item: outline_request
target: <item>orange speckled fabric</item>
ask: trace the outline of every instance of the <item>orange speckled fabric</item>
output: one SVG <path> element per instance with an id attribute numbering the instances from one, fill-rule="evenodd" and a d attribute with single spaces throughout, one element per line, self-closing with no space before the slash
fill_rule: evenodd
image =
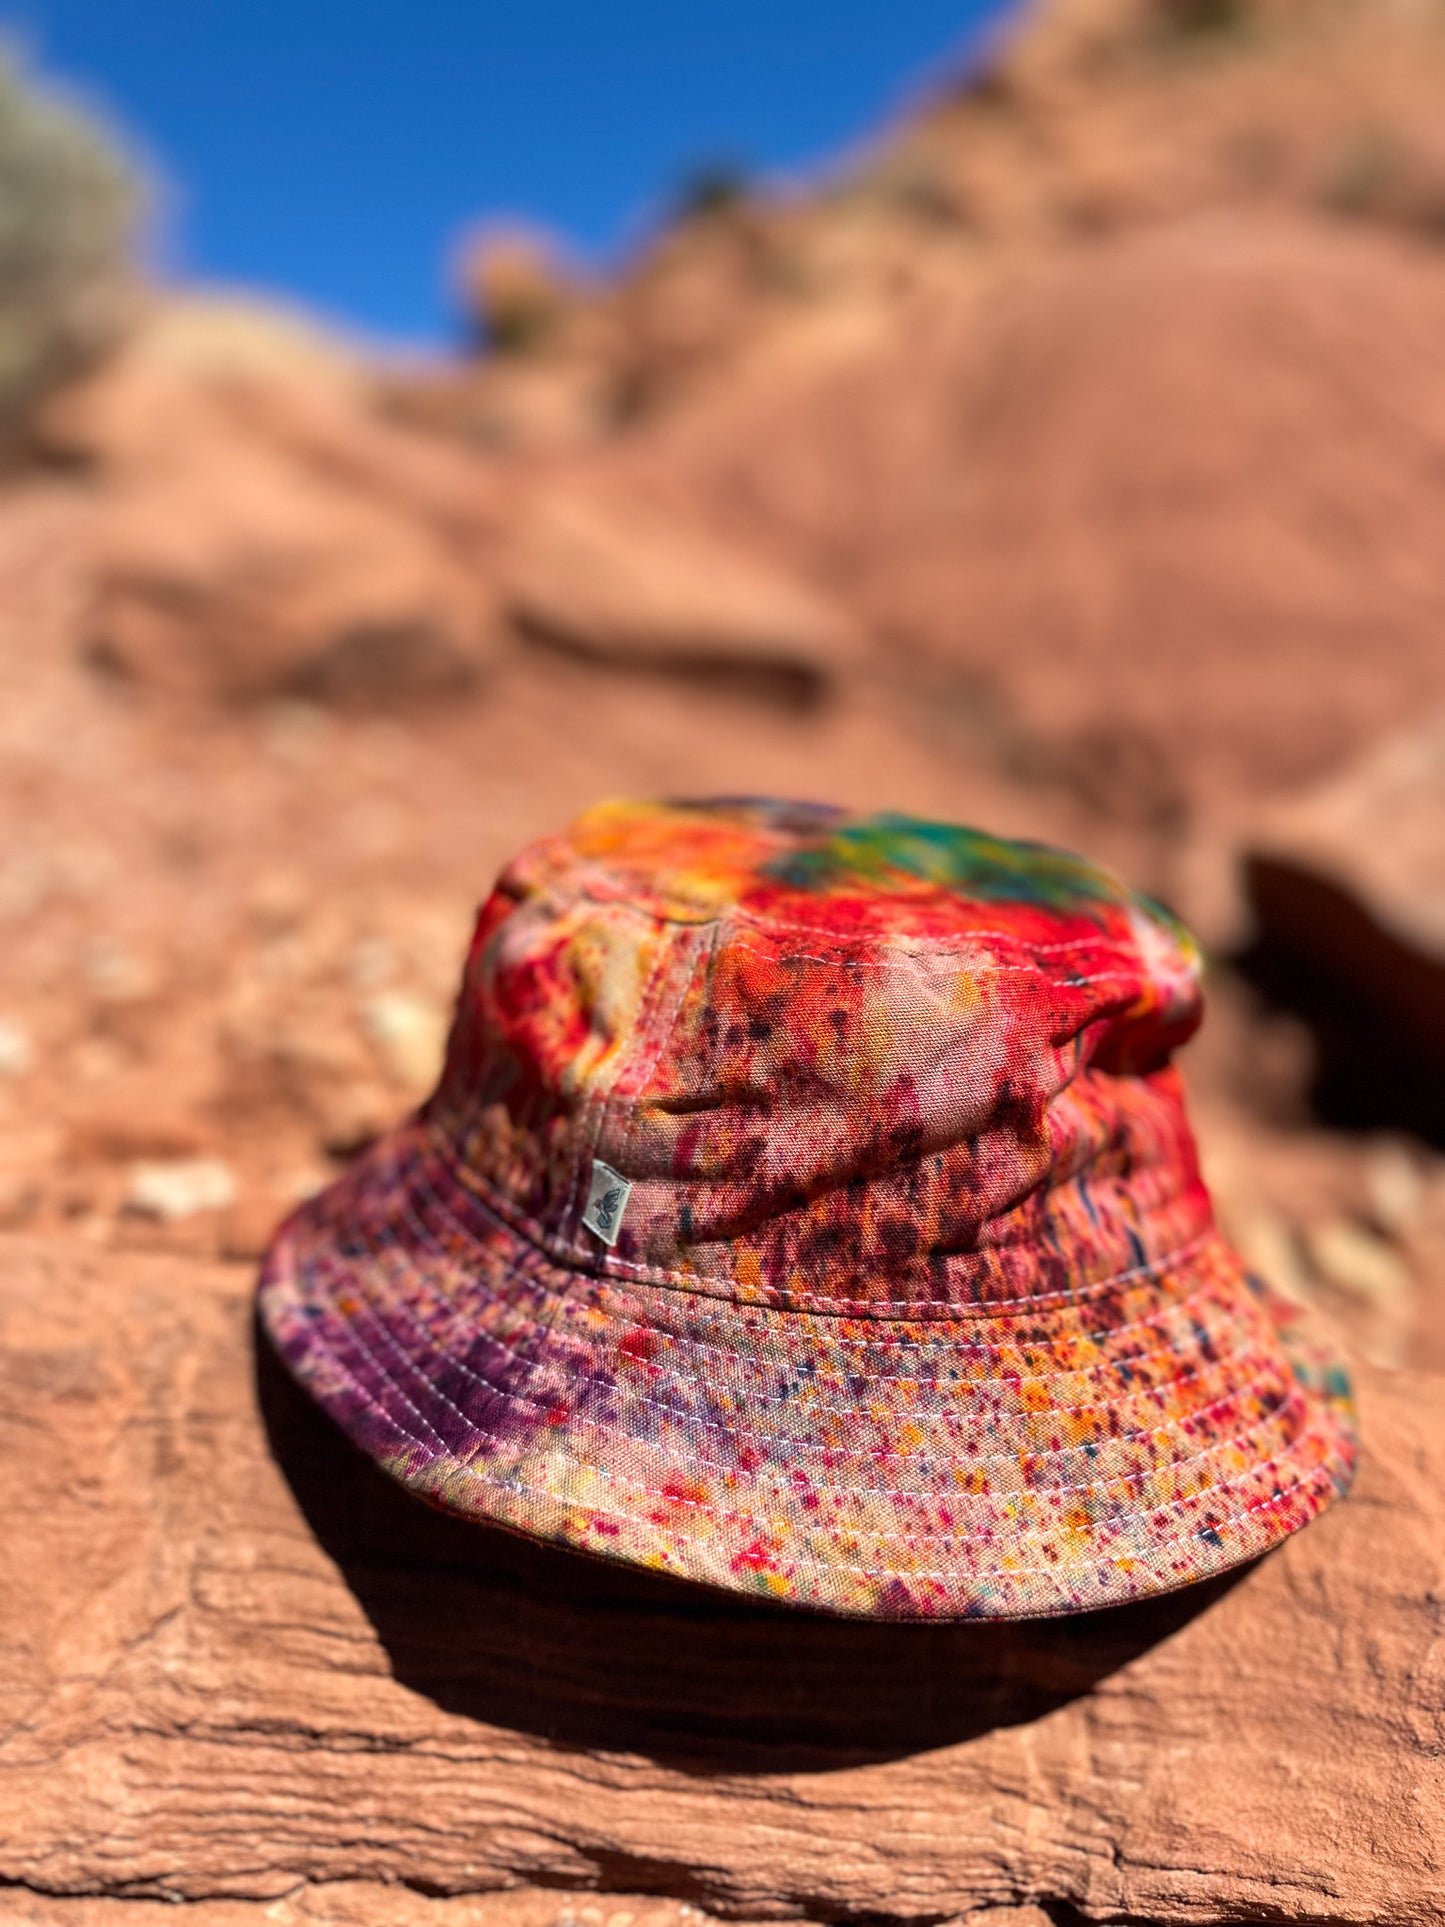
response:
<path id="1" fill-rule="evenodd" d="M 439 1089 L 425 1107 L 281 1227 L 262 1272 L 261 1313 L 285 1361 L 356 1441 L 399 1478 L 449 1510 L 605 1556 L 812 1608 L 896 1619 L 1074 1612 L 1183 1585 L 1265 1552 L 1347 1489 L 1356 1454 L 1348 1382 L 1339 1361 L 1302 1315 L 1248 1276 L 1214 1225 L 1171 1057 L 1200 1021 L 1198 955 L 1172 916 L 1077 857 L 947 824 L 765 800 L 603 805 L 514 861 L 480 914 Z M 584 1222 L 595 1160 L 629 1183 L 612 1245 Z"/>

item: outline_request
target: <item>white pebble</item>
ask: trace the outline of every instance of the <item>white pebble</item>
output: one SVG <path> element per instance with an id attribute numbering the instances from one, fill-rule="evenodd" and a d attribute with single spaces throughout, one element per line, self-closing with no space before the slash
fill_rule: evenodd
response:
<path id="1" fill-rule="evenodd" d="M 235 1200 L 236 1180 L 229 1166 L 220 1159 L 205 1157 L 137 1161 L 130 1169 L 125 1195 L 125 1206 L 135 1213 L 165 1222 L 178 1222 L 202 1211 L 223 1209 Z"/>
<path id="2" fill-rule="evenodd" d="M 366 1029 L 391 1075 L 409 1089 L 421 1095 L 435 1083 L 441 1068 L 448 1027 L 447 1015 L 430 1001 L 405 991 L 388 991 L 369 998 L 362 1013 Z"/>
<path id="3" fill-rule="evenodd" d="M 16 1020 L 0 1019 L 0 1079 L 22 1077 L 33 1067 L 34 1053 L 28 1032 Z"/>

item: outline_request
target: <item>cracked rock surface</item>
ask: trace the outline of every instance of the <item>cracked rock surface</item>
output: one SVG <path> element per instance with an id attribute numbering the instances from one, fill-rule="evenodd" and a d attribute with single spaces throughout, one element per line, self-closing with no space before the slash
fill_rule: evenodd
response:
<path id="1" fill-rule="evenodd" d="M 152 1254 L 86 1252 L 77 1241 L 11 1238 L 0 1244 L 0 1480 L 7 1531 L 0 1689 L 0 1917 L 150 1927 L 176 1901 L 207 1927 L 257 1920 L 367 1927 L 373 1922 L 569 1927 L 680 1927 L 685 1910 L 743 1920 L 987 1921 L 992 1927 L 1119 1921 L 1281 1921 L 1411 1927 L 1445 1919 L 1445 1430 L 1434 1380 L 1407 1371 L 1363 1382 L 1367 1456 L 1355 1494 L 1273 1557 L 1226 1582 L 1071 1622 L 904 1628 L 807 1619 L 607 1567 L 445 1519 L 417 1505 L 350 1449 L 256 1345 L 248 1269 Z"/>

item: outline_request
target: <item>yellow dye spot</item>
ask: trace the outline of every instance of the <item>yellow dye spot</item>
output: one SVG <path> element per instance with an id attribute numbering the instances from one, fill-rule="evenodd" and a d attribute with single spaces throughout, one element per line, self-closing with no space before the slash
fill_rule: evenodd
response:
<path id="1" fill-rule="evenodd" d="M 1096 1433 L 1096 1423 L 1091 1413 L 1060 1413 L 1060 1424 L 1062 1432 L 1072 1445 L 1078 1445 L 1090 1442 Z"/>
<path id="2" fill-rule="evenodd" d="M 959 970 L 952 976 L 952 992 L 950 1005 L 952 1012 L 963 1013 L 975 1010 L 982 1004 L 982 986 L 980 981 L 968 970 Z"/>

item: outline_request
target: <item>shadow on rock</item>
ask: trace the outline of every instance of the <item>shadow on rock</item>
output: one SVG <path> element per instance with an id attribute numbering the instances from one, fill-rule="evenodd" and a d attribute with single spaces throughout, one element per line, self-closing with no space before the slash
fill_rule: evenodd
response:
<path id="1" fill-rule="evenodd" d="M 667 1577 L 598 1561 L 444 1515 L 409 1494 L 360 1453 L 293 1382 L 258 1328 L 256 1343 L 258 1400 L 272 1449 L 309 1523 L 370 1619 L 398 1681 L 447 1712 L 538 1736 L 561 1745 L 633 1752 L 700 1774 L 828 1769 L 888 1759 L 951 1744 L 1036 1718 L 1080 1695 L 1213 1605 L 1238 1574 L 1146 1602 L 1056 1620 L 902 1625 L 836 1619 L 752 1602 Z"/>
<path id="2" fill-rule="evenodd" d="M 1254 855 L 1245 866 L 1245 882 L 1257 929 L 1251 944 L 1230 961 L 1268 1007 L 1296 1016 L 1311 1033 L 1315 1067 L 1307 1096 L 1314 1120 L 1343 1131 L 1403 1130 L 1445 1149 L 1445 1000 L 1440 959 L 1393 931 L 1344 885 L 1299 864 Z"/>

